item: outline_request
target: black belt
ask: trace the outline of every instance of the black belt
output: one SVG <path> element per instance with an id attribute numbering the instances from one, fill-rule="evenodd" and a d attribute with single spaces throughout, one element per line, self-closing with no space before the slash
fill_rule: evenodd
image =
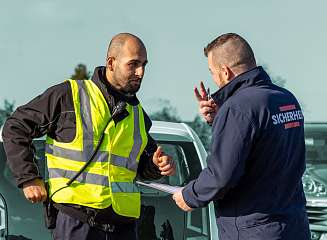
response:
<path id="1" fill-rule="evenodd" d="M 84 223 L 89 224 L 90 227 L 96 228 L 105 232 L 117 232 L 128 223 L 124 224 L 102 223 L 97 221 L 96 220 L 97 211 L 95 209 L 83 208 L 82 205 L 79 209 L 75 207 L 69 206 L 62 204 L 54 203 L 54 207 L 65 214 L 80 221 Z"/>

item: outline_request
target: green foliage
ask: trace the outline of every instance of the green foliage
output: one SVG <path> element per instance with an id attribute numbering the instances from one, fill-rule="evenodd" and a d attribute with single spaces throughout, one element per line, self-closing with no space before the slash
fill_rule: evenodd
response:
<path id="1" fill-rule="evenodd" d="M 150 117 L 153 120 L 161 121 L 176 122 L 184 122 L 188 124 L 198 135 L 204 146 L 206 150 L 208 150 L 210 145 L 211 137 L 211 128 L 207 123 L 203 121 L 199 115 L 196 116 L 193 121 L 185 122 L 187 121 L 182 121 L 182 120 L 178 115 L 175 107 L 171 106 L 170 102 L 167 100 L 160 100 L 160 104 L 164 105 L 163 106 L 162 109 L 151 114 Z"/>
<path id="2" fill-rule="evenodd" d="M 14 110 L 14 102 L 9 102 L 8 100 L 4 100 L 4 105 L 3 109 L 1 106 L 0 111 L 0 126 L 2 126 L 7 118 L 9 117 Z"/>
<path id="3" fill-rule="evenodd" d="M 209 151 L 211 139 L 211 127 L 205 122 L 202 119 L 199 115 L 196 115 L 196 116 L 193 121 L 189 122 L 186 122 L 197 134 L 199 137 L 206 150 Z"/>
<path id="4" fill-rule="evenodd" d="M 71 79 L 78 80 L 90 79 L 91 75 L 91 72 L 87 70 L 87 66 L 84 64 L 79 64 L 75 67 L 74 72 L 74 73 L 71 77 Z"/>
<path id="5" fill-rule="evenodd" d="M 168 100 L 161 100 L 160 99 L 159 104 L 163 105 L 161 109 L 161 110 L 155 112 L 150 115 L 150 118 L 153 120 L 161 121 L 176 122 L 180 122 L 182 121 L 180 117 L 178 116 L 176 108 L 172 106 Z"/>

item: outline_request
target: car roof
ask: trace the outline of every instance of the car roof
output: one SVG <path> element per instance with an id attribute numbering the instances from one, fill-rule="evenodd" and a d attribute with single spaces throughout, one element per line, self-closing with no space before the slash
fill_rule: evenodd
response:
<path id="1" fill-rule="evenodd" d="M 193 140 L 189 128 L 186 124 L 182 123 L 177 123 L 162 121 L 152 121 L 152 126 L 150 130 L 150 135 L 152 135 L 156 140 L 167 141 L 183 141 L 192 142 Z"/>
<path id="2" fill-rule="evenodd" d="M 156 139 L 156 140 L 163 141 L 176 141 L 193 142 L 194 140 L 191 133 L 189 128 L 186 124 L 182 123 L 177 123 L 161 121 L 152 121 L 152 126 L 150 130 L 150 135 Z M 0 128 L 0 142 L 2 142 L 2 125 Z"/>

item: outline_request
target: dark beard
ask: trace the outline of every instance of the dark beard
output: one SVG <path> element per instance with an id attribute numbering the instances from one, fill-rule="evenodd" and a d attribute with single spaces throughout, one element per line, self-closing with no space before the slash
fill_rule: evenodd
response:
<path id="1" fill-rule="evenodd" d="M 119 84 L 120 82 L 121 86 L 120 84 L 121 87 L 119 91 L 120 91 L 126 95 L 135 95 L 136 92 L 140 89 L 142 78 L 141 79 L 134 76 L 133 75 L 128 77 L 125 75 L 121 73 L 122 72 L 118 70 L 114 73 L 113 78 L 114 82 L 118 83 Z M 124 87 L 121 85 L 126 82 L 123 80 L 127 78 L 128 80 L 125 86 Z"/>
<path id="2" fill-rule="evenodd" d="M 131 81 L 132 82 L 128 82 L 128 83 L 124 89 L 123 90 L 124 92 L 128 94 L 132 94 L 134 95 L 140 88 L 141 84 L 141 80 L 139 80 L 139 84 L 136 84 L 138 83 Z"/>

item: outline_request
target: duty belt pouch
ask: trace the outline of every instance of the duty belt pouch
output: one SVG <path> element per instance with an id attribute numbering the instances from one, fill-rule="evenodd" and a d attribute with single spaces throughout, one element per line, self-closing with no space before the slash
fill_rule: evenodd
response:
<path id="1" fill-rule="evenodd" d="M 53 201 L 49 198 L 47 198 L 47 199 L 44 203 L 43 201 L 44 214 L 45 226 L 49 229 L 54 229 L 56 226 L 56 221 L 58 213 L 58 211 L 54 206 L 54 205 Z M 47 193 L 48 191 L 48 184 L 46 183 Z"/>

